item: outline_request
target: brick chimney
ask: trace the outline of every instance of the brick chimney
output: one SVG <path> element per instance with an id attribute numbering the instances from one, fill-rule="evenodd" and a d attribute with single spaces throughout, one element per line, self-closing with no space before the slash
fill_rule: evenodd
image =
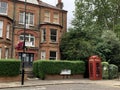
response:
<path id="1" fill-rule="evenodd" d="M 63 9 L 63 4 L 62 0 L 58 0 L 58 2 L 56 6 L 57 7 L 61 9 Z"/>
<path id="2" fill-rule="evenodd" d="M 37 0 L 40 5 L 41 0 Z"/>

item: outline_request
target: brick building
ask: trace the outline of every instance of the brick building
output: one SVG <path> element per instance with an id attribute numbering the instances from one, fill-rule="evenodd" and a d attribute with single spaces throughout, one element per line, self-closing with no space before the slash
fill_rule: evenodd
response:
<path id="1" fill-rule="evenodd" d="M 0 0 L 0 58 L 15 58 L 22 59 L 23 53 L 23 48 L 19 47 L 20 42 L 23 42 L 25 37 L 25 49 L 26 57 L 25 61 L 27 66 L 27 64 L 29 65 L 35 60 L 41 59 L 50 60 L 50 59 L 55 60 L 59 60 L 60 58 L 60 52 L 59 48 L 61 35 L 67 30 L 67 11 L 63 10 L 63 4 L 61 0 L 58 0 L 58 2 L 56 6 L 53 6 L 46 3 L 40 0 L 26 0 L 28 2 L 26 4 L 24 0 Z"/>

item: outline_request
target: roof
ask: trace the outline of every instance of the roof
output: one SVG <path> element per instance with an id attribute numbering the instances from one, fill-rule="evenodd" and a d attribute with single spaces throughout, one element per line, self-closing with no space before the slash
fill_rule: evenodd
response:
<path id="1" fill-rule="evenodd" d="M 29 4 L 30 3 L 38 5 L 38 1 L 36 0 L 26 0 Z M 25 0 L 18 0 L 18 1 L 22 1 L 25 2 Z"/>
<path id="2" fill-rule="evenodd" d="M 51 5 L 44 2 L 40 1 L 40 5 L 37 0 L 26 0 L 27 2 L 32 4 L 39 5 L 45 7 L 56 9 L 62 10 L 61 9 L 56 7 L 56 6 Z M 24 0 L 18 0 L 24 2 L 26 1 Z"/>

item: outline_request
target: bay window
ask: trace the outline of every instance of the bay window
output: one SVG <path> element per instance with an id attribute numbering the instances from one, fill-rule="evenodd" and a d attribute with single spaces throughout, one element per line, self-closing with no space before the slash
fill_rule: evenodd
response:
<path id="1" fill-rule="evenodd" d="M 46 52 L 45 51 L 41 51 L 41 60 L 45 60 L 46 58 Z"/>
<path id="2" fill-rule="evenodd" d="M 35 45 L 35 37 L 34 36 L 30 34 L 26 34 L 25 37 L 25 46 L 34 47 Z M 21 34 L 19 38 L 20 38 L 20 41 L 24 41 L 24 34 Z"/>
<path id="3" fill-rule="evenodd" d="M 10 24 L 7 25 L 6 37 L 7 38 L 9 39 L 10 37 Z"/>
<path id="4" fill-rule="evenodd" d="M 5 50 L 5 59 L 8 59 L 9 57 L 9 49 L 7 47 Z"/>
<path id="5" fill-rule="evenodd" d="M 51 29 L 50 32 L 50 41 L 53 42 L 57 42 L 57 30 L 55 29 Z"/>
<path id="6" fill-rule="evenodd" d="M 50 51 L 50 58 L 48 59 L 53 60 L 57 60 L 57 52 L 55 51 Z"/>
<path id="7" fill-rule="evenodd" d="M 46 29 L 42 29 L 41 32 L 41 42 L 45 42 L 46 40 Z"/>
<path id="8" fill-rule="evenodd" d="M 2 37 L 3 31 L 3 21 L 0 21 L 0 37 Z"/>

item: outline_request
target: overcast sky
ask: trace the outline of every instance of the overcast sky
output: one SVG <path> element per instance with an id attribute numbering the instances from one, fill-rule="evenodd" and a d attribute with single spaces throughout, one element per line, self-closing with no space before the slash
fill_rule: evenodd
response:
<path id="1" fill-rule="evenodd" d="M 68 27 L 70 27 L 70 23 L 73 17 L 73 12 L 75 7 L 74 6 L 74 1 L 76 0 L 62 0 L 62 1 L 64 4 L 64 8 L 63 9 L 68 11 L 68 16 L 67 20 L 68 24 Z M 57 4 L 58 0 L 42 0 L 42 1 L 55 6 Z"/>

